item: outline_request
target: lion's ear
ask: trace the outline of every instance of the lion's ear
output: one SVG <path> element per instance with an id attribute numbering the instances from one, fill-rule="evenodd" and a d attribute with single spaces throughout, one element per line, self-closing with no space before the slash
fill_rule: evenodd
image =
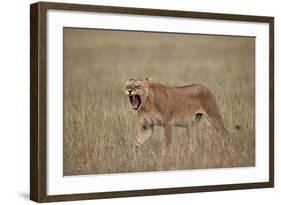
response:
<path id="1" fill-rule="evenodd" d="M 151 82 L 152 80 L 153 79 L 149 76 L 150 77 L 146 77 L 145 80 Z"/>
<path id="2" fill-rule="evenodd" d="M 133 79 L 130 79 L 126 81 L 125 84 L 125 85 L 129 85 L 130 83 Z"/>

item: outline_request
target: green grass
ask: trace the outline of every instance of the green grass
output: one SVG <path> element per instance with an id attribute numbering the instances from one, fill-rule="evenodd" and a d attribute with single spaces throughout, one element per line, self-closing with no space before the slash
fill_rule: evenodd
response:
<path id="1" fill-rule="evenodd" d="M 64 175 L 75 175 L 126 172 L 133 172 L 211 168 L 255 166 L 255 82 L 254 78 L 255 66 L 255 38 L 194 35 L 160 34 L 154 33 L 106 31 L 79 29 L 64 29 Z M 200 136 L 193 141 L 189 140 L 183 128 L 174 128 L 171 152 L 167 154 L 165 150 L 165 141 L 162 128 L 156 127 L 154 134 L 144 145 L 140 155 L 135 154 L 133 141 L 138 128 L 137 113 L 131 107 L 128 98 L 125 94 L 124 81 L 131 78 L 144 78 L 150 75 L 153 80 L 169 86 L 177 86 L 195 83 L 207 85 L 213 92 L 217 98 L 221 114 L 226 126 L 230 128 L 239 123 L 243 129 L 222 139 L 204 118 L 200 126 Z"/>

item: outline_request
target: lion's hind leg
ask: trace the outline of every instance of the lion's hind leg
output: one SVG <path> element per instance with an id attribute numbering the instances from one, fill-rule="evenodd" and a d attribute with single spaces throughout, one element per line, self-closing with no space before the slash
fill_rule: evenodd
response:
<path id="1" fill-rule="evenodd" d="M 215 97 L 211 92 L 211 91 L 208 90 L 203 93 L 205 94 L 201 96 L 201 106 L 202 112 L 206 118 L 207 118 L 210 123 L 221 136 L 225 136 L 227 134 L 227 130 L 225 129 L 223 121 L 221 116 L 219 110 Z"/>
<path id="2" fill-rule="evenodd" d="M 210 123 L 220 135 L 224 136 L 227 135 L 227 130 L 225 129 L 223 121 L 219 112 L 218 109 L 216 109 L 212 111 L 209 110 L 209 111 L 205 113 L 205 117 L 207 118 Z"/>

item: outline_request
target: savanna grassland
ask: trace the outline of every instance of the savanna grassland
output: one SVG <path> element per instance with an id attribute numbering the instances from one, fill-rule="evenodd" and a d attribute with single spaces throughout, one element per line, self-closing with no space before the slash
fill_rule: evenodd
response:
<path id="1" fill-rule="evenodd" d="M 64 175 L 76 175 L 129 172 L 214 168 L 255 166 L 255 39 L 248 37 L 233 37 L 198 35 L 161 34 L 156 33 L 111 31 L 64 28 L 64 35 Z M 156 127 L 154 134 L 143 146 L 141 153 L 135 153 L 133 141 L 138 128 L 137 113 L 132 108 L 128 98 L 125 94 L 125 80 L 132 78 L 144 78 L 150 75 L 153 80 L 169 86 L 178 86 L 196 83 L 208 86 L 216 96 L 222 117 L 227 128 L 231 128 L 235 125 L 241 125 L 242 129 L 222 139 L 205 118 L 200 123 L 200 135 L 194 140 L 189 140 L 184 128 L 174 128 L 173 133 L 171 152 L 166 152 L 164 133 L 161 127 Z"/>

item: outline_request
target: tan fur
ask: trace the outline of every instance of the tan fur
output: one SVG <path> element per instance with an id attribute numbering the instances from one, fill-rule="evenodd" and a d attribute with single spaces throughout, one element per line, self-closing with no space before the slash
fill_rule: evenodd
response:
<path id="1" fill-rule="evenodd" d="M 210 90 L 205 85 L 192 85 L 170 88 L 158 83 L 153 82 L 151 79 L 139 80 L 130 79 L 126 83 L 127 95 L 140 95 L 141 103 L 137 110 L 140 126 L 135 139 L 135 144 L 138 149 L 144 142 L 150 138 L 154 130 L 154 126 L 163 126 L 167 145 L 171 144 L 173 126 L 185 127 L 188 134 L 190 128 L 198 125 L 200 120 L 203 115 L 208 119 L 210 123 L 221 135 L 225 135 L 227 133 L 214 96 Z"/>

